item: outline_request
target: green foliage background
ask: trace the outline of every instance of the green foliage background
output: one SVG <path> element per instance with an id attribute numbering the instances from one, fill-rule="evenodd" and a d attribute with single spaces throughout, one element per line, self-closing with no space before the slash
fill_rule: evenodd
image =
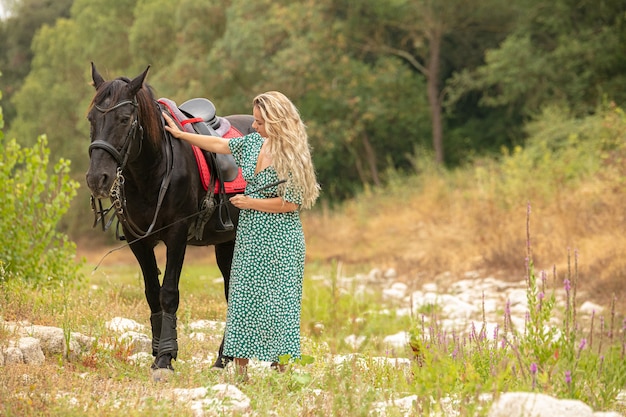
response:
<path id="1" fill-rule="evenodd" d="M 22 147 L 14 140 L 5 140 L 2 130 L 3 121 L 0 107 L 0 194 L 4 195 L 0 202 L 0 234 L 1 238 L 0 253 L 0 282 L 15 278 L 35 284 L 73 280 L 79 277 L 80 262 L 76 262 L 76 245 L 57 229 L 57 225 L 70 206 L 71 200 L 75 197 L 79 184 L 69 178 L 70 166 L 69 161 L 61 160 L 49 171 L 49 152 L 46 136 L 40 136 L 37 142 L 32 148 Z"/>
<path id="2" fill-rule="evenodd" d="M 551 108 L 559 107 L 571 122 L 596 112 L 602 104 L 612 101 L 622 107 L 626 99 L 626 4 L 622 1 L 526 0 L 512 3 L 503 0 L 434 2 L 423 0 L 366 1 L 326 0 L 260 0 L 251 4 L 245 0 L 168 2 L 163 0 L 65 0 L 43 8 L 38 0 L 3 1 L 13 5 L 9 19 L 0 22 L 0 68 L 6 74 L 0 78 L 0 87 L 7 95 L 7 134 L 25 145 L 34 145 L 37 135 L 47 134 L 52 158 L 72 160 L 72 178 L 81 182 L 88 165 L 86 108 L 94 92 L 90 85 L 89 62 L 94 61 L 105 77 L 134 76 L 151 64 L 148 80 L 160 97 L 168 97 L 180 103 L 192 97 L 208 97 L 216 104 L 219 114 L 250 113 L 250 100 L 262 90 L 282 90 L 297 104 L 307 124 L 324 199 L 331 204 L 354 196 L 367 187 L 387 184 L 389 172 L 413 173 L 416 148 L 430 152 L 439 140 L 445 166 L 451 168 L 524 145 L 529 134 L 525 127 Z M 71 211 L 81 213 L 63 224 L 74 233 L 86 228 L 81 220 L 88 216 L 88 191 L 83 187 Z"/>

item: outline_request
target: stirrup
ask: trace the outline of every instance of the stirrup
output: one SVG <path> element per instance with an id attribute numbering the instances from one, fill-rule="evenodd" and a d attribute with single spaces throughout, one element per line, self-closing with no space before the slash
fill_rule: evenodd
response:
<path id="1" fill-rule="evenodd" d="M 221 232 L 231 231 L 234 230 L 234 225 L 231 219 L 229 214 L 228 207 L 224 205 L 220 205 L 218 212 L 218 217 L 216 225 L 216 231 Z M 227 210 L 225 219 L 222 214 L 223 209 Z"/>

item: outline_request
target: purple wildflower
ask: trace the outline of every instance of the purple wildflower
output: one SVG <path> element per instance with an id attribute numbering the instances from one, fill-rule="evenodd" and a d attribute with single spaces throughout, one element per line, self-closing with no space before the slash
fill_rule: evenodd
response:
<path id="1" fill-rule="evenodd" d="M 533 362 L 530 366 L 530 371 L 532 375 L 532 385 L 533 391 L 536 387 L 536 384 L 537 380 L 536 376 L 537 372 L 537 364 Z"/>
<path id="2" fill-rule="evenodd" d="M 565 291 L 569 293 L 571 289 L 571 284 L 568 278 L 564 280 L 564 285 Z"/>
<path id="3" fill-rule="evenodd" d="M 568 385 L 571 384 L 572 380 L 571 376 L 571 372 L 568 370 L 566 371 L 565 372 L 565 380 Z"/>
<path id="4" fill-rule="evenodd" d="M 584 348 L 586 345 L 586 340 L 584 337 L 581 341 L 579 346 L 579 350 L 585 349 Z"/>
<path id="5" fill-rule="evenodd" d="M 545 295 L 544 294 L 543 292 L 539 292 L 538 297 L 539 300 L 543 300 Z"/>

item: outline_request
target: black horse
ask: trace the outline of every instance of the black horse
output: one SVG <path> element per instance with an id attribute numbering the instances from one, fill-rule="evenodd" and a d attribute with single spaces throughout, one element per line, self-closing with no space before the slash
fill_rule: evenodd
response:
<path id="1" fill-rule="evenodd" d="M 165 369 L 173 370 L 172 359 L 176 359 L 178 348 L 176 326 L 176 315 L 179 304 L 179 281 L 187 245 L 203 246 L 214 245 L 217 263 L 223 276 L 225 293 L 227 298 L 238 213 L 238 209 L 228 203 L 229 195 L 206 192 L 201 181 L 194 152 L 188 143 L 173 138 L 164 128 L 162 113 L 165 107 L 156 100 L 151 89 L 145 82 L 149 68 L 133 79 L 121 77 L 106 82 L 92 62 L 91 67 L 93 83 L 96 93 L 88 110 L 88 119 L 91 125 L 90 166 L 85 178 L 92 193 L 92 207 L 96 216 L 96 223 L 101 222 L 104 230 L 110 225 L 114 215 L 106 223 L 105 218 L 110 210 L 114 210 L 125 237 L 142 270 L 152 329 L 153 370 Z M 243 135 L 253 132 L 251 115 L 234 115 L 224 117 Z M 161 283 L 154 249 L 162 241 L 167 249 L 165 273 Z M 223 340 L 214 366 L 222 367 L 231 359 L 222 355 Z M 229 213 L 232 224 L 225 228 L 222 219 L 223 208 Z M 100 199 L 111 198 L 112 206 L 104 211 Z M 96 201 L 101 204 L 98 210 Z"/>

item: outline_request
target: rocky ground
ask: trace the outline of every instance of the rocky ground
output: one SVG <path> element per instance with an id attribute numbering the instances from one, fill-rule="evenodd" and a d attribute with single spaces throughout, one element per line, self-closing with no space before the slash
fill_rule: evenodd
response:
<path id="1" fill-rule="evenodd" d="M 519 329 L 524 328 L 528 306 L 525 281 L 505 281 L 491 277 L 481 277 L 477 272 L 469 272 L 457 280 L 442 279 L 426 283 L 416 290 L 399 280 L 393 270 L 373 270 L 369 274 L 350 277 L 339 276 L 333 284 L 345 291 L 350 291 L 358 296 L 359 292 L 381 291 L 384 298 L 397 314 L 417 317 L 430 306 L 437 306 L 441 326 L 446 330 L 458 332 L 470 332 L 473 327 L 487 325 L 487 336 L 495 337 L 502 326 L 504 305 L 510 310 L 512 324 Z M 42 365 L 47 355 L 81 355 L 94 343 L 94 339 L 77 333 L 65 334 L 61 328 L 42 326 L 32 323 L 0 321 L 5 333 L 11 335 L 9 342 L 0 346 L 0 364 L 7 369 L 16 364 Z M 499 397 L 490 409 L 490 417 L 517 415 L 540 416 L 570 416 L 574 413 L 579 417 L 619 417 L 619 413 L 596 413 L 580 401 L 560 400 L 541 394 L 525 393 L 508 393 Z M 209 388 L 173 389 L 168 393 L 174 401 L 187 405 L 198 416 L 221 414 L 226 409 L 244 412 L 250 409 L 250 399 L 233 384 L 218 384 Z M 132 354 L 128 360 L 148 364 L 152 361 L 150 331 L 141 324 L 127 318 L 115 317 L 106 322 L 107 329 L 118 336 L 118 343 L 128 344 Z M 199 340 L 221 334 L 224 323 L 205 320 L 194 320 L 188 323 L 179 323 L 179 332 L 188 332 L 187 336 Z M 416 396 L 411 396 L 376 404 L 372 411 L 373 415 L 383 416 L 388 407 L 403 410 L 410 416 Z M 605 308 L 587 301 L 579 305 L 580 320 L 605 313 Z M 409 340 L 407 331 L 384 336 L 384 343 L 393 348 L 405 348 Z M 401 370 L 410 368 L 410 358 L 370 358 L 374 361 L 384 361 Z M 356 348 L 366 340 L 364 336 L 355 334 L 347 337 L 344 341 Z M 253 363 L 251 372 L 269 372 L 269 363 Z M 459 411 L 451 399 L 445 413 L 446 417 L 459 415 Z M 354 355 L 337 355 L 330 359 L 339 364 L 347 360 L 354 360 Z M 198 367 L 205 367 L 213 361 L 212 357 L 197 359 Z M 556 293 L 558 305 L 565 303 L 565 292 L 559 289 Z M 312 277 L 330 286 L 329 277 Z M 626 404 L 626 391 L 620 396 Z M 450 282 L 445 287 L 441 282 Z"/>

